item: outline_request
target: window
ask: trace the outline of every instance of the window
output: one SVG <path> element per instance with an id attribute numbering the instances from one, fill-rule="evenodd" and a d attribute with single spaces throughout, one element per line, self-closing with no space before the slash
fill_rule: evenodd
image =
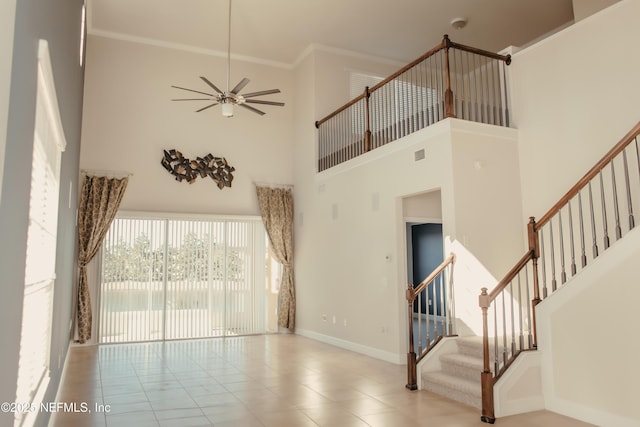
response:
<path id="1" fill-rule="evenodd" d="M 265 232 L 260 218 L 215 218 L 205 219 L 124 217 L 114 219 L 103 244 L 102 252 L 99 341 L 105 343 L 211 337 L 263 333 L 266 329 Z"/>
<path id="2" fill-rule="evenodd" d="M 16 402 L 39 404 L 48 386 L 52 312 L 55 272 L 59 187 L 61 155 L 66 145 L 60 120 L 47 45 L 46 41 L 40 40 L 39 52 L 35 126 L 33 147 L 27 247 L 25 269 L 25 281 Z M 16 426 L 30 424 L 29 417 L 34 413 L 18 414 L 16 418 Z"/>

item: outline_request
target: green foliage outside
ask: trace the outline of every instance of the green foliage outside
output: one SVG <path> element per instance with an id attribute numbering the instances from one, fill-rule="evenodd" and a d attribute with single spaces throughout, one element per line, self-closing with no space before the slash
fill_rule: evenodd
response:
<path id="1" fill-rule="evenodd" d="M 226 255 L 224 245 L 212 243 L 209 235 L 199 236 L 194 233 L 187 233 L 180 247 L 168 246 L 166 256 L 162 247 L 153 249 L 149 237 L 145 234 L 140 234 L 132 244 L 121 240 L 115 244 L 103 248 L 103 272 L 102 279 L 103 283 L 132 281 L 141 282 L 203 281 L 225 279 L 225 254 L 226 256 L 226 280 L 242 280 L 244 275 L 244 258 L 241 250 L 230 248 L 226 248 Z"/>

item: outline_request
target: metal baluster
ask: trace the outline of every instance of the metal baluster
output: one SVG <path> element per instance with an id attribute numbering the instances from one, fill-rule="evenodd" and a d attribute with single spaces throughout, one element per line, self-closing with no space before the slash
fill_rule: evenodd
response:
<path id="1" fill-rule="evenodd" d="M 477 99 L 477 103 L 476 107 L 477 109 L 477 113 L 476 122 L 481 123 L 483 122 L 483 117 L 482 94 L 482 90 L 481 79 L 482 77 L 480 69 L 482 64 L 478 55 L 474 55 L 474 63 L 476 62 L 480 63 L 474 69 L 474 76 L 476 89 Z"/>
<path id="2" fill-rule="evenodd" d="M 612 184 L 613 195 L 614 207 L 614 211 L 616 227 L 616 241 L 622 237 L 622 233 L 620 223 L 620 219 L 618 201 L 616 180 L 616 176 L 615 172 L 614 163 L 615 159 L 612 159 L 610 163 L 611 168 Z"/>
<path id="3" fill-rule="evenodd" d="M 445 327 L 444 316 L 443 318 L 444 310 L 444 277 L 442 271 L 438 276 L 439 280 L 437 290 L 438 288 L 438 294 L 440 302 L 437 307 L 436 306 L 434 310 L 436 317 L 436 319 L 440 319 L 440 327 L 439 331 L 438 336 L 444 335 Z M 440 309 L 440 315 L 436 312 Z"/>
<path id="4" fill-rule="evenodd" d="M 576 274 L 577 268 L 576 270 L 575 253 L 574 234 L 573 221 L 571 204 L 571 200 L 569 200 L 568 203 L 569 226 L 569 230 L 571 258 L 571 264 L 570 268 L 572 277 Z"/>
<path id="5" fill-rule="evenodd" d="M 400 139 L 408 134 L 407 123 L 407 113 L 408 107 L 406 89 L 407 91 L 406 73 L 403 73 L 399 78 L 398 84 L 399 84 L 400 103 L 399 116 L 399 122 L 401 126 L 401 130 Z"/>
<path id="6" fill-rule="evenodd" d="M 623 155 L 623 159 L 625 180 L 626 193 L 627 199 L 627 203 L 629 219 L 629 230 L 633 229 L 635 225 L 634 221 L 634 217 L 632 203 L 630 184 L 628 165 L 626 150 L 626 148 L 622 151 Z"/>
<path id="7" fill-rule="evenodd" d="M 455 298 L 453 276 L 453 262 L 449 269 L 449 300 L 450 312 L 449 331 L 451 335 L 455 334 L 455 329 L 454 322 L 456 318 L 455 307 Z"/>
<path id="8" fill-rule="evenodd" d="M 463 86 L 465 102 L 465 120 L 471 120 L 471 82 L 470 71 L 471 69 L 469 59 L 469 52 L 464 52 L 462 60 L 464 70 L 463 72 L 466 77 L 463 81 Z M 465 63 L 467 67 L 464 67 Z"/>
<path id="9" fill-rule="evenodd" d="M 607 218 L 606 203 L 604 190 L 602 170 L 599 173 L 600 184 L 601 200 L 603 218 L 604 238 L 603 236 L 604 244 L 604 250 L 608 249 L 610 244 L 608 233 L 608 223 Z"/>
<path id="10" fill-rule="evenodd" d="M 581 243 L 581 264 L 583 269 L 586 266 L 587 262 L 585 246 L 585 241 L 584 228 L 582 200 L 581 196 L 581 192 L 579 190 L 578 194 L 579 214 L 580 241 Z"/>
<path id="11" fill-rule="evenodd" d="M 510 303 L 511 325 L 511 355 L 515 354 L 516 350 L 515 335 L 516 335 L 515 330 L 515 319 L 514 300 L 513 283 L 513 279 L 509 284 Z"/>
<path id="12" fill-rule="evenodd" d="M 532 312 L 532 307 L 530 302 L 532 301 L 530 293 L 530 290 L 528 276 L 525 269 L 525 277 L 527 310 L 527 321 L 529 326 L 528 331 L 528 348 L 533 348 L 533 328 L 532 321 L 533 323 Z"/>
<path id="13" fill-rule="evenodd" d="M 547 297 L 548 293 L 547 286 L 545 260 L 546 256 L 545 255 L 544 234 L 544 230 L 540 230 L 539 237 L 540 235 L 540 254 L 542 271 L 543 287 L 543 299 Z"/>
<path id="14" fill-rule="evenodd" d="M 597 238 L 595 222 L 594 210 L 592 192 L 591 180 L 588 184 L 589 203 L 590 209 L 591 224 L 593 241 L 593 255 L 594 259 L 597 258 L 598 254 Z"/>
<path id="15" fill-rule="evenodd" d="M 428 292 L 429 286 L 428 286 L 423 290 L 425 297 L 426 301 L 427 301 L 425 314 L 426 328 L 425 326 L 426 332 L 426 337 L 427 345 L 431 342 L 432 338 L 431 337 L 431 319 L 429 311 L 430 311 L 429 308 L 431 303 L 431 299 L 429 297 Z"/>
<path id="16" fill-rule="evenodd" d="M 418 131 L 424 127 L 423 122 L 423 96 L 424 91 L 423 84 L 423 79 L 424 73 L 422 69 L 424 65 L 424 60 L 416 66 L 418 70 L 417 77 L 416 85 L 418 89 L 418 95 L 416 100 L 417 116 L 417 123 Z"/>
<path id="17" fill-rule="evenodd" d="M 510 126 L 509 107 L 508 100 L 507 73 L 507 69 L 508 69 L 507 65 L 504 61 L 500 64 L 503 70 L 503 76 L 504 104 L 504 114 L 505 126 L 508 127 Z"/>
<path id="18" fill-rule="evenodd" d="M 483 58 L 484 64 L 482 75 L 484 76 L 483 81 L 483 88 L 482 90 L 484 107 L 485 111 L 485 120 L 482 122 L 489 124 L 490 122 L 490 116 L 489 93 L 489 72 L 488 68 L 489 62 L 486 58 Z"/>
<path id="19" fill-rule="evenodd" d="M 504 289 L 501 293 L 502 298 L 502 317 L 503 333 L 502 337 L 503 345 L 503 362 L 506 366 L 508 360 L 507 355 L 508 344 L 507 346 L 507 335 L 506 314 L 506 310 L 505 293 Z"/>
<path id="20" fill-rule="evenodd" d="M 499 98 L 499 94 L 496 91 L 498 87 L 496 83 L 495 71 L 495 67 L 497 64 L 497 60 L 491 60 L 491 75 L 492 79 L 493 97 L 492 103 L 493 107 L 493 125 L 499 125 L 499 120 L 497 112 L 497 103 Z"/>
<path id="21" fill-rule="evenodd" d="M 560 252 L 561 274 L 561 284 L 564 284 L 566 282 L 565 259 L 564 240 L 564 236 L 562 222 L 562 210 L 558 210 L 559 233 Z"/>
<path id="22" fill-rule="evenodd" d="M 497 304 L 495 299 L 493 303 L 494 321 L 494 375 L 498 374 L 499 368 L 499 359 L 498 336 L 498 327 Z"/>
<path id="23" fill-rule="evenodd" d="M 550 262 L 551 266 L 552 279 L 551 284 L 552 292 L 555 292 L 557 288 L 557 284 L 555 276 L 555 257 L 554 244 L 553 231 L 552 220 L 549 221 L 550 239 L 550 244 L 551 258 Z"/>
<path id="24" fill-rule="evenodd" d="M 427 70 L 428 74 L 425 76 L 427 81 L 426 85 L 427 89 L 426 93 L 427 99 L 426 123 L 427 127 L 433 123 L 433 74 L 432 70 L 433 70 L 432 60 L 433 56 L 431 56 L 428 63 Z"/>
<path id="25" fill-rule="evenodd" d="M 638 140 L 636 136 L 634 139 L 635 144 L 635 148 L 637 164 L 638 168 L 639 176 L 640 178 L 640 151 L 638 145 Z"/>
<path id="26" fill-rule="evenodd" d="M 522 350 L 524 346 L 524 326 L 523 315 L 522 286 L 520 272 L 518 275 L 518 295 L 519 317 L 519 342 L 520 350 Z M 526 276 L 526 266 L 525 268 L 525 278 Z M 524 303 L 528 305 L 528 300 Z"/>
<path id="27" fill-rule="evenodd" d="M 418 310 L 417 322 L 418 324 L 417 330 L 418 340 L 418 352 L 419 356 L 422 352 L 423 346 L 422 321 L 423 323 L 422 316 L 422 299 L 423 291 L 418 294 L 417 306 Z M 428 338 L 428 332 L 427 335 Z"/>

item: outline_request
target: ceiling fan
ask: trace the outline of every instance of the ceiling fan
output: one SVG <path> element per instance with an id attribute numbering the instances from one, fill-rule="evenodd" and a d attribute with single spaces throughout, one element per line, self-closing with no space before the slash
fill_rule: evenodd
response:
<path id="1" fill-rule="evenodd" d="M 277 106 L 284 106 L 285 104 L 281 102 L 253 99 L 253 98 L 265 95 L 280 93 L 280 89 L 272 89 L 242 94 L 238 93 L 251 81 L 245 77 L 234 87 L 230 91 L 230 78 L 231 12 L 231 0 L 229 0 L 228 37 L 227 62 L 227 83 L 225 91 L 220 90 L 218 87 L 205 77 L 199 76 L 216 93 L 210 93 L 178 86 L 171 86 L 171 87 L 208 96 L 205 98 L 186 98 L 172 99 L 172 101 L 213 101 L 213 102 L 195 111 L 200 112 L 219 104 L 222 106 L 222 115 L 226 117 L 233 117 L 234 113 L 234 105 L 240 106 L 260 115 L 264 115 L 264 112 L 248 104 L 257 104 Z"/>

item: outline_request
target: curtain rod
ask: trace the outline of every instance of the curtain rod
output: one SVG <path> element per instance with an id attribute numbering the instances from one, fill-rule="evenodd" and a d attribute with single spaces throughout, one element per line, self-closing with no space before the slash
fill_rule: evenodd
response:
<path id="1" fill-rule="evenodd" d="M 125 171 L 117 171 L 103 170 L 99 170 L 81 169 L 80 172 L 85 175 L 99 175 L 115 177 L 129 177 L 133 176 L 133 173 Z"/>
<path id="2" fill-rule="evenodd" d="M 255 185 L 261 187 L 278 188 L 293 189 L 295 185 L 291 184 L 279 184 L 275 183 L 259 182 L 254 182 Z"/>

